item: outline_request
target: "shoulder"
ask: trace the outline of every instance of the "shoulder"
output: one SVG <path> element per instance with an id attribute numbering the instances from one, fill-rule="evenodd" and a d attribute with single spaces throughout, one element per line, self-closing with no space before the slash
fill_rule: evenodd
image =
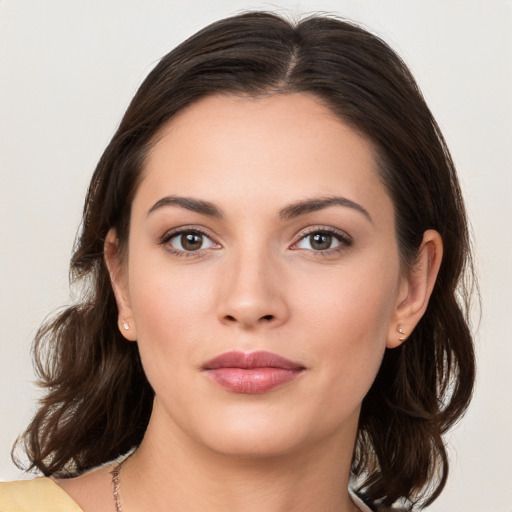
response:
<path id="1" fill-rule="evenodd" d="M 0 482 L 0 512 L 82 512 L 82 510 L 52 479 L 45 477 L 42 477 L 31 480 L 8 482 Z"/>

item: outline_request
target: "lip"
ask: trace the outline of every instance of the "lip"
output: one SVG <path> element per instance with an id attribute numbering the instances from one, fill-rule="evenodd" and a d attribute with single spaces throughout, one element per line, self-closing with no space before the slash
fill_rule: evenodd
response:
<path id="1" fill-rule="evenodd" d="M 295 379 L 306 369 L 299 363 L 290 360 L 271 352 L 261 351 L 247 353 L 236 351 L 230 351 L 222 354 L 208 361 L 203 365 L 202 369 L 211 380 L 225 389 L 232 392 L 247 394 L 257 394 L 264 393 L 281 386 Z"/>

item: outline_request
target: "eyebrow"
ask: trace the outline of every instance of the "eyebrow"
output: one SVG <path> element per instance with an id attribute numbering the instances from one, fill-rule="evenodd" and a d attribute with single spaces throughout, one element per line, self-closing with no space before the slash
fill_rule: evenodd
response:
<path id="1" fill-rule="evenodd" d="M 177 206 L 200 214 L 218 218 L 222 218 L 223 216 L 221 211 L 212 203 L 207 201 L 195 199 L 187 197 L 171 196 L 167 196 L 157 201 L 149 210 L 147 214 L 148 216 L 155 211 L 166 206 Z"/>
<path id="2" fill-rule="evenodd" d="M 331 206 L 339 206 L 351 208 L 361 213 L 373 224 L 373 220 L 368 211 L 361 205 L 349 199 L 339 196 L 330 196 L 332 197 L 315 198 L 308 200 L 297 202 L 287 206 L 280 211 L 281 218 L 288 219 L 294 218 L 303 215 L 324 209 Z"/>
<path id="3" fill-rule="evenodd" d="M 280 210 L 279 214 L 282 219 L 290 219 L 327 208 L 331 206 L 339 206 L 351 208 L 361 213 L 373 224 L 373 220 L 368 211 L 361 205 L 349 199 L 339 196 L 334 196 L 330 197 L 316 198 L 293 203 Z M 171 196 L 166 196 L 155 203 L 148 211 L 148 216 L 155 211 L 163 207 L 170 206 L 176 206 L 204 215 L 217 218 L 223 218 L 223 213 L 217 206 L 210 202 L 189 197 Z"/>

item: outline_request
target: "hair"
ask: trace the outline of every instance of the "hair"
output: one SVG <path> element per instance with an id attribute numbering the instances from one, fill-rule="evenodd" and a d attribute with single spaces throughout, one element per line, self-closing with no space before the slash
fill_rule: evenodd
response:
<path id="1" fill-rule="evenodd" d="M 388 506 L 399 500 L 411 507 L 429 505 L 444 488 L 448 471 L 448 459 L 442 435 L 464 414 L 472 394 L 475 368 L 468 309 L 474 279 L 465 211 L 453 163 L 442 134 L 408 68 L 387 44 L 358 25 L 329 16 L 312 16 L 293 23 L 272 13 L 250 12 L 218 21 L 198 32 L 161 59 L 137 91 L 93 175 L 84 205 L 83 220 L 71 262 L 71 282 L 82 284 L 82 293 L 76 304 L 61 311 L 40 328 L 34 342 L 34 360 L 40 384 L 46 391 L 38 410 L 19 443 L 23 443 L 32 469 L 37 468 L 46 475 L 73 475 L 106 462 L 140 444 L 149 420 L 154 394 L 144 374 L 136 344 L 126 342 L 117 327 L 117 308 L 104 257 L 104 240 L 111 227 L 116 230 L 121 251 L 127 245 L 131 205 L 143 172 L 146 156 L 161 130 L 176 114 L 199 99 L 213 94 L 231 94 L 254 98 L 274 94 L 307 93 L 317 98 L 334 114 L 370 142 L 376 154 L 380 177 L 394 203 L 397 240 L 404 272 L 413 265 L 425 231 L 432 228 L 440 233 L 444 246 L 444 256 L 427 311 L 405 343 L 386 352 L 374 384 L 363 401 L 351 472 L 358 478 L 359 489 L 369 501 Z"/>

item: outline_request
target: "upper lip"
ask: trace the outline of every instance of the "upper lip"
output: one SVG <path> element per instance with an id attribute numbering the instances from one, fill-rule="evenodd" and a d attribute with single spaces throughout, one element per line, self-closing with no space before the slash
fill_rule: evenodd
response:
<path id="1" fill-rule="evenodd" d="M 203 370 L 210 370 L 222 368 L 237 368 L 244 369 L 267 368 L 279 368 L 293 370 L 301 370 L 305 367 L 299 363 L 292 361 L 274 353 L 263 351 L 259 351 L 247 353 L 236 351 L 231 351 L 219 355 L 208 361 L 203 366 Z"/>

